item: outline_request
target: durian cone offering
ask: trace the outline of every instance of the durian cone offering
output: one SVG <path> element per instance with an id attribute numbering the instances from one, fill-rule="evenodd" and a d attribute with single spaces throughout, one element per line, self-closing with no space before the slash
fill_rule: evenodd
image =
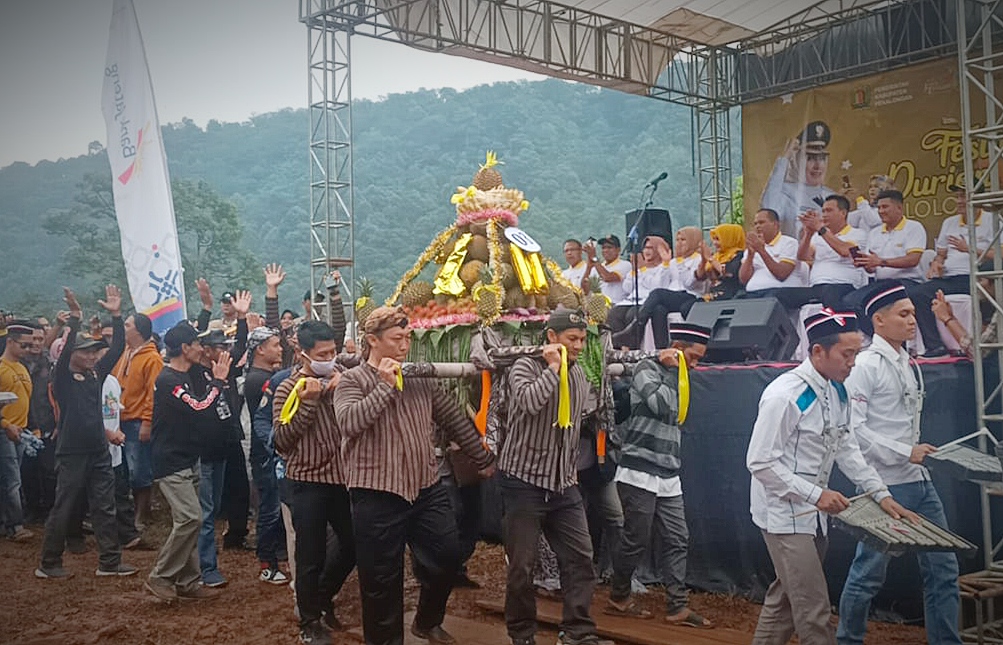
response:
<path id="1" fill-rule="evenodd" d="M 450 199 L 456 210 L 456 221 L 436 237 L 400 281 L 387 301 L 387 305 L 403 304 L 415 327 L 438 327 L 455 324 L 492 324 L 500 320 L 543 320 L 550 310 L 562 305 L 569 308 L 581 308 L 586 303 L 580 289 L 564 279 L 557 264 L 542 255 L 540 245 L 526 232 L 519 228 L 519 217 L 530 207 L 521 190 L 505 187 L 498 166 L 502 164 L 490 150 L 470 185 L 458 187 Z"/>

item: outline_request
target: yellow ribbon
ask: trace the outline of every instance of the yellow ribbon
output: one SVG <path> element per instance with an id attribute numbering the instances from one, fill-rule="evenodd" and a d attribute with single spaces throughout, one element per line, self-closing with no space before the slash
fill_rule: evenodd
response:
<path id="1" fill-rule="evenodd" d="M 681 350 L 678 350 L 678 394 L 679 398 L 678 413 L 678 424 L 682 425 L 685 421 L 687 417 L 690 400 L 690 383 L 688 375 L 688 370 L 684 354 Z"/>
<path id="2" fill-rule="evenodd" d="M 564 429 L 572 429 L 571 416 L 571 408 L 567 353 L 567 349 L 562 345 L 560 349 L 561 355 L 561 361 L 559 373 L 559 399 L 558 406 L 557 427 Z"/>
<path id="3" fill-rule="evenodd" d="M 467 254 L 467 247 L 472 237 L 468 232 L 457 238 L 454 249 L 440 269 L 434 281 L 433 294 L 445 294 L 460 297 L 466 290 L 466 286 L 459 276 L 460 271 Z"/>
<path id="4" fill-rule="evenodd" d="M 399 391 L 403 391 L 404 383 L 402 371 L 399 367 L 396 371 L 396 389 Z"/>
<path id="5" fill-rule="evenodd" d="M 279 420 L 281 424 L 285 425 L 289 424 L 299 409 L 300 403 L 300 398 L 298 393 L 300 389 L 306 382 L 306 378 L 300 378 L 296 383 L 285 401 L 281 410 Z"/>

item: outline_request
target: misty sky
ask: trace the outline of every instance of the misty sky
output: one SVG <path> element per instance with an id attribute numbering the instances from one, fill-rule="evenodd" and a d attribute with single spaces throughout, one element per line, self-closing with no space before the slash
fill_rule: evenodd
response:
<path id="1" fill-rule="evenodd" d="M 203 127 L 209 119 L 240 121 L 251 115 L 306 105 L 306 28 L 298 20 L 298 0 L 134 0 L 153 81 L 161 124 L 190 117 Z M 0 3 L 0 168 L 16 161 L 32 162 L 84 154 L 90 141 L 107 142 L 101 108 L 102 71 L 106 55 L 112 0 L 5 0 Z M 539 78 L 520 70 L 444 55 L 429 54 L 399 45 L 353 37 L 353 97 L 376 98 L 383 95 L 433 87 L 463 88 L 494 81 Z"/>

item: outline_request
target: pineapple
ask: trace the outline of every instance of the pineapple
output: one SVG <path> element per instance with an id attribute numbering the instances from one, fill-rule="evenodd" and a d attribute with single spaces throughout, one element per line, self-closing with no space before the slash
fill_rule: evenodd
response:
<path id="1" fill-rule="evenodd" d="M 431 283 L 419 280 L 415 280 L 407 284 L 402 291 L 401 297 L 403 306 L 410 308 L 423 306 L 434 297 L 433 291 L 434 287 Z"/>
<path id="2" fill-rule="evenodd" d="M 496 287 L 492 284 L 492 275 L 489 266 L 483 266 L 480 273 L 480 281 L 473 287 L 472 292 L 474 300 L 476 304 L 476 311 L 479 317 L 484 320 L 490 319 L 500 313 L 505 296 L 504 291 L 500 286 Z"/>
<path id="3" fill-rule="evenodd" d="M 502 186 L 502 175 L 494 168 L 500 163 L 493 151 L 488 151 L 486 155 L 486 159 L 485 163 L 481 165 L 479 170 L 474 177 L 473 184 L 476 188 L 482 191 L 488 191 L 498 187 Z"/>
<path id="4" fill-rule="evenodd" d="M 589 319 L 597 324 L 605 324 L 611 304 L 608 298 L 601 291 L 601 281 L 597 275 L 592 275 L 589 279 L 590 294 L 586 297 L 585 307 L 586 313 Z"/>
<path id="5" fill-rule="evenodd" d="M 357 289 L 359 296 L 355 304 L 355 313 L 357 321 L 360 326 L 364 324 L 369 315 L 377 308 L 377 304 L 373 301 L 374 285 L 368 278 L 364 277 L 357 282 Z"/>

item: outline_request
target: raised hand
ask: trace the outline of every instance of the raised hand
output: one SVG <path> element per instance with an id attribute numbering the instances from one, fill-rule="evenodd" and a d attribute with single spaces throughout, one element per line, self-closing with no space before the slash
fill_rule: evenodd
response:
<path id="1" fill-rule="evenodd" d="M 78 319 L 82 319 L 82 310 L 74 292 L 69 287 L 64 287 L 64 300 L 67 304 L 70 316 Z"/>
<path id="2" fill-rule="evenodd" d="M 214 304 L 213 297 L 208 282 L 203 278 L 198 278 L 195 283 L 204 309 L 211 312 Z"/>
<path id="3" fill-rule="evenodd" d="M 105 299 L 98 301 L 99 305 L 111 314 L 113 317 L 121 315 L 121 305 L 122 299 L 119 287 L 110 284 L 105 287 Z"/>
<path id="4" fill-rule="evenodd" d="M 251 330 L 255 329 L 259 327 L 265 326 L 264 318 L 260 314 L 252 312 L 248 312 L 246 319 L 247 318 L 248 329 Z"/>
<path id="5" fill-rule="evenodd" d="M 280 264 L 276 263 L 270 263 L 264 267 L 264 271 L 266 288 L 266 295 L 272 298 L 277 297 L 277 288 L 284 281 L 286 274 Z"/>
<path id="6" fill-rule="evenodd" d="M 938 289 L 934 298 L 931 303 L 931 309 L 937 319 L 946 324 L 950 319 L 954 317 L 953 310 L 950 304 L 946 300 L 943 290 Z"/>
<path id="7" fill-rule="evenodd" d="M 223 381 L 227 380 L 229 374 L 232 361 L 232 358 L 229 352 L 221 352 L 219 356 L 218 360 L 212 362 L 212 374 L 215 379 Z"/>
<path id="8" fill-rule="evenodd" d="M 247 313 L 249 312 L 252 300 L 251 292 L 246 290 L 239 290 L 234 293 L 233 306 L 237 314 L 237 318 L 246 318 Z"/>

